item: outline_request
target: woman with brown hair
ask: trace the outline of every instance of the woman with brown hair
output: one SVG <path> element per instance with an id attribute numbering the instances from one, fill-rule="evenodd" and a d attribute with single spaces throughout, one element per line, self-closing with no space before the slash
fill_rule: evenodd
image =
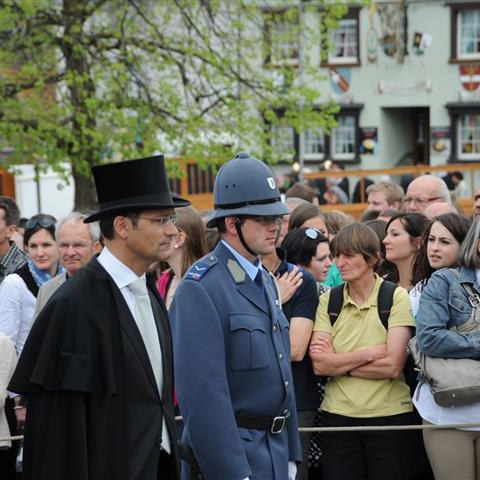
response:
<path id="1" fill-rule="evenodd" d="M 386 235 L 383 241 L 385 248 L 385 259 L 396 267 L 390 280 L 409 290 L 413 285 L 413 264 L 421 243 L 421 237 L 428 223 L 427 217 L 420 213 L 414 212 L 404 212 L 393 216 L 387 224 L 386 231 Z"/>
<path id="2" fill-rule="evenodd" d="M 167 258 L 160 259 L 167 263 L 170 268 L 161 274 L 157 283 L 157 287 L 168 309 L 170 306 L 177 287 L 185 273 L 194 262 L 208 253 L 205 238 L 205 228 L 201 216 L 195 208 L 188 206 L 175 209 L 178 219 L 176 225 L 178 233 L 173 242 Z"/>
<path id="3" fill-rule="evenodd" d="M 318 375 L 329 376 L 321 408 L 324 427 L 396 425 L 410 425 L 413 418 L 409 387 L 404 381 L 403 370 L 407 355 L 406 346 L 411 336 L 414 324 L 407 292 L 400 287 L 394 290 L 387 326 L 381 321 L 378 306 L 379 296 L 384 280 L 374 272 L 380 258 L 380 241 L 372 229 L 362 224 L 352 224 L 341 229 L 333 239 L 331 248 L 344 282 L 340 287 L 343 302 L 335 320 L 331 317 L 330 298 L 335 288 L 320 297 L 310 349 L 314 372 Z M 409 478 L 413 453 L 411 431 L 363 431 L 359 432 L 332 432 L 323 434 L 323 479 L 328 480 L 346 479 L 371 480 L 395 479 L 402 480 Z"/>

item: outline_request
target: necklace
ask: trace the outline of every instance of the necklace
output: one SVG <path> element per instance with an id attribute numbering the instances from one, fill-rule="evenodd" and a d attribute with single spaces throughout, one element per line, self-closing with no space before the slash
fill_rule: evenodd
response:
<path id="1" fill-rule="evenodd" d="M 173 297 L 175 293 L 176 289 L 178 285 L 177 277 L 174 275 L 170 284 L 167 294 L 167 298 L 171 300 Z"/>

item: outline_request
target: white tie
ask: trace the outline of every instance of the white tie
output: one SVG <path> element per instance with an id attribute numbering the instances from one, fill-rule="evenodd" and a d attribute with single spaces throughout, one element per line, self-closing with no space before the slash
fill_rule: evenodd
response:
<path id="1" fill-rule="evenodd" d="M 127 286 L 134 293 L 136 302 L 135 313 L 135 320 L 141 335 L 149 357 L 159 392 L 161 398 L 163 383 L 163 364 L 159 338 L 145 280 L 143 278 L 139 278 Z M 162 448 L 169 453 L 171 452 L 168 431 L 166 425 L 165 418 L 163 415 L 162 434 Z"/>

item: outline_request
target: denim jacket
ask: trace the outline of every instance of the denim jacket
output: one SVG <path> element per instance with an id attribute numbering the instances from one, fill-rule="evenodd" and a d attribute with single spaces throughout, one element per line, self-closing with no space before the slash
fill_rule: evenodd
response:
<path id="1" fill-rule="evenodd" d="M 472 315 L 472 307 L 461 283 L 468 283 L 479 293 L 480 287 L 477 283 L 475 270 L 462 267 L 457 270 L 459 276 L 449 268 L 445 268 L 433 273 L 421 294 L 419 310 L 416 318 L 417 326 L 416 333 L 418 346 L 426 354 L 433 357 L 456 358 L 480 358 L 480 329 L 463 335 L 449 329 L 453 327 L 458 327 L 466 323 Z"/>

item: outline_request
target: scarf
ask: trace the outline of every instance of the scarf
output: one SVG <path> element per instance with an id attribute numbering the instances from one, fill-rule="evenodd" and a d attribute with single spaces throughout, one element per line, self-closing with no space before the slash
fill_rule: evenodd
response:
<path id="1" fill-rule="evenodd" d="M 39 287 L 54 277 L 65 272 L 64 267 L 57 263 L 57 268 L 56 272 L 53 276 L 47 271 L 39 269 L 29 257 L 28 262 L 28 267 L 31 274 L 34 280 L 38 287 Z"/>

